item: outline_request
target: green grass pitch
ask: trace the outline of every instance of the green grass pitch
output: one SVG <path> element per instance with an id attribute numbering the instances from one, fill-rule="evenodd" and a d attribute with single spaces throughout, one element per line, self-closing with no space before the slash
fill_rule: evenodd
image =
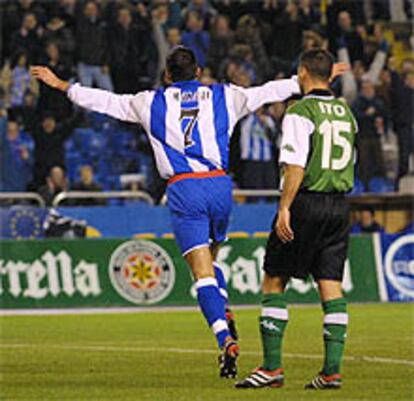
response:
<path id="1" fill-rule="evenodd" d="M 108 400 L 163 401 L 281 400 L 285 401 L 318 400 L 376 400 L 414 400 L 413 325 L 413 306 L 408 304 L 350 305 L 350 326 L 343 369 L 344 385 L 342 390 L 332 392 L 304 392 L 303 385 L 320 369 L 322 352 L 321 323 L 322 315 L 318 307 L 292 307 L 284 345 L 285 356 L 286 384 L 282 389 L 236 390 L 230 381 L 219 379 L 216 361 L 217 354 L 212 336 L 198 311 L 175 311 L 121 314 L 46 316 L 9 316 L 0 318 L 0 400 L 104 401 Z M 240 310 L 235 312 L 241 337 L 240 377 L 260 363 L 260 348 L 257 320 L 258 310 Z"/>

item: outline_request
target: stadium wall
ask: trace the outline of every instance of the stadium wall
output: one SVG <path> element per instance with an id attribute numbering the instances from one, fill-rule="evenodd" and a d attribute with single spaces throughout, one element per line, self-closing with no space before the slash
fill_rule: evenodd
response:
<path id="1" fill-rule="evenodd" d="M 0 306 L 5 309 L 32 308 L 60 308 L 149 306 L 196 305 L 195 294 L 190 273 L 173 240 L 169 239 L 144 240 L 140 239 L 90 239 L 86 240 L 0 240 Z M 414 235 L 352 235 L 345 271 L 343 286 L 346 295 L 350 302 L 414 301 Z M 228 282 L 230 298 L 234 304 L 258 304 L 262 271 L 261 267 L 265 249 L 265 238 L 239 238 L 229 240 L 221 249 L 218 259 Z M 318 302 L 318 298 L 313 281 L 292 280 L 288 292 L 289 302 L 302 303 Z"/>

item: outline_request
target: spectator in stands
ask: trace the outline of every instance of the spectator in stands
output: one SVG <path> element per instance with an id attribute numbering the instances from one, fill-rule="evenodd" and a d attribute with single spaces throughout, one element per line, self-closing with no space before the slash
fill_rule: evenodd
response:
<path id="1" fill-rule="evenodd" d="M 109 49 L 111 74 L 116 93 L 134 93 L 140 90 L 149 89 L 153 85 L 156 60 L 155 54 L 152 49 L 153 44 L 149 36 L 145 41 L 141 39 L 148 34 L 148 27 L 134 25 L 131 13 L 128 8 L 124 7 L 118 10 L 116 23 L 112 29 L 109 38 Z"/>
<path id="2" fill-rule="evenodd" d="M 57 166 L 55 166 L 50 169 L 46 180 L 46 184 L 39 188 L 38 192 L 45 202 L 46 206 L 52 206 L 53 200 L 58 194 L 64 191 L 68 191 L 68 183 L 66 178 L 64 168 Z"/>
<path id="3" fill-rule="evenodd" d="M 38 20 L 34 12 L 29 12 L 24 15 L 22 22 L 21 28 L 12 35 L 10 47 L 13 52 L 20 51 L 24 51 L 26 52 L 29 63 L 33 63 L 38 62 L 41 54 L 41 45 L 42 41 L 43 29 L 38 23 Z"/>
<path id="4" fill-rule="evenodd" d="M 217 13 L 217 11 L 212 6 L 209 1 L 210 0 L 190 0 L 189 4 L 186 10 L 184 11 L 188 12 L 195 11 L 200 14 L 201 18 L 202 18 L 204 27 L 208 30 L 212 21 Z"/>
<path id="5" fill-rule="evenodd" d="M 151 15 L 153 20 L 156 20 L 160 27 L 165 34 L 168 30 L 173 27 L 180 28 L 182 25 L 182 14 L 180 5 L 178 1 L 158 0 L 153 0 L 150 5 L 150 7 L 145 7 L 143 2 L 138 3 L 137 7 L 140 17 L 145 19 L 149 17 L 148 9 L 152 6 Z"/>
<path id="6" fill-rule="evenodd" d="M 75 48 L 75 41 L 72 30 L 67 27 L 64 19 L 57 13 L 53 15 L 46 25 L 46 28 L 44 33 L 43 38 L 44 43 L 49 43 L 53 42 L 58 48 L 61 55 L 61 61 L 68 65 L 73 65 L 73 55 Z"/>
<path id="7" fill-rule="evenodd" d="M 27 55 L 24 51 L 16 53 L 12 61 L 11 65 L 6 64 L 2 70 L 1 75 L 1 84 L 6 94 L 6 102 L 11 108 L 23 106 L 25 93 L 30 90 L 36 94 L 38 90 L 38 84 L 34 82 L 29 73 Z"/>
<path id="8" fill-rule="evenodd" d="M 363 79 L 371 81 L 373 84 L 377 84 L 380 80 L 381 72 L 385 66 L 387 58 L 389 46 L 386 40 L 385 41 L 381 35 L 378 39 L 377 46 L 375 46 L 375 52 L 372 56 L 366 68 L 362 60 L 356 60 L 353 64 L 353 70 L 348 72 L 341 77 L 342 89 L 342 95 L 350 105 L 354 102 L 358 94 L 358 86 Z M 339 61 L 351 64 L 351 59 L 350 54 L 345 42 L 341 40 L 337 52 Z"/>
<path id="9" fill-rule="evenodd" d="M 321 13 L 318 6 L 315 1 L 309 0 L 299 0 L 299 20 L 303 29 L 314 29 L 319 27 L 321 20 Z"/>
<path id="10" fill-rule="evenodd" d="M 347 11 L 341 11 L 338 15 L 338 22 L 339 30 L 335 39 L 337 41 L 332 41 L 331 44 L 335 49 L 335 50 L 341 47 L 345 47 L 348 49 L 350 57 L 352 63 L 356 60 L 363 60 L 363 41 L 359 33 L 354 28 L 352 19 L 351 14 Z"/>
<path id="11" fill-rule="evenodd" d="M 286 68 L 286 66 L 290 67 L 299 54 L 299 50 L 301 46 L 303 29 L 299 17 L 299 12 L 298 7 L 294 2 L 290 2 L 284 9 L 279 6 L 274 14 L 273 20 L 271 24 L 272 32 L 268 41 L 269 53 L 278 67 L 279 68 Z M 283 40 L 275 40 L 275 38 L 283 38 Z"/>
<path id="12" fill-rule="evenodd" d="M 112 86 L 112 82 L 110 77 L 108 64 L 109 60 L 108 51 L 108 41 L 107 30 L 105 22 L 100 18 L 98 6 L 95 1 L 88 0 L 83 7 L 83 13 L 77 21 L 76 28 L 76 38 L 78 62 L 77 71 L 81 84 L 90 87 L 94 84 L 103 89 L 113 91 Z"/>
<path id="13" fill-rule="evenodd" d="M 202 84 L 205 85 L 212 85 L 212 84 L 217 82 L 217 81 L 212 73 L 211 69 L 207 67 L 203 69 L 201 75 L 199 79 Z"/>
<path id="14" fill-rule="evenodd" d="M 223 78 L 219 76 L 221 69 L 221 65 L 228 56 L 232 47 L 234 43 L 234 32 L 230 28 L 229 24 L 229 20 L 226 16 L 222 15 L 218 15 L 215 20 L 211 37 L 211 41 L 208 54 L 207 62 L 208 66 L 212 69 L 214 77 Z"/>
<path id="15" fill-rule="evenodd" d="M 255 18 L 250 15 L 245 15 L 239 19 L 236 30 L 235 39 L 236 44 L 243 44 L 249 47 L 252 52 L 252 59 L 257 67 L 256 71 L 257 75 L 257 83 L 260 83 L 269 77 L 270 66 L 266 51 L 262 42 L 259 29 L 256 22 Z"/>
<path id="16" fill-rule="evenodd" d="M 240 148 L 242 164 L 240 184 L 240 188 L 257 189 L 275 189 L 277 185 L 276 178 L 275 143 L 276 126 L 272 118 L 267 113 L 264 107 L 246 117 L 240 124 Z"/>
<path id="17" fill-rule="evenodd" d="M 76 0 L 58 0 L 55 5 L 56 9 L 56 13 L 65 21 L 65 25 L 74 33 L 76 23 L 76 19 L 78 10 L 79 2 Z"/>
<path id="18" fill-rule="evenodd" d="M 76 122 L 76 117 L 58 124 L 53 114 L 45 113 L 40 122 L 31 132 L 35 143 L 34 185 L 37 189 L 44 184 L 47 175 L 53 166 L 64 168 L 65 164 L 65 155 L 64 144 L 66 140 L 72 133 Z"/>
<path id="19" fill-rule="evenodd" d="M 414 106 L 413 102 L 414 98 L 414 62 L 407 61 L 403 65 L 403 71 L 402 76 L 395 71 L 391 71 L 391 89 L 390 94 L 391 98 L 393 126 L 398 139 L 399 157 L 399 164 L 398 179 L 409 173 L 409 161 L 410 157 L 414 152 L 414 127 L 413 114 Z"/>
<path id="20" fill-rule="evenodd" d="M 38 118 L 37 116 L 36 103 L 36 97 L 34 93 L 29 91 L 25 93 L 24 100 L 22 107 L 14 108 L 8 110 L 8 114 L 11 119 L 17 121 L 22 128 L 26 132 L 30 132 L 35 125 Z"/>
<path id="21" fill-rule="evenodd" d="M 162 83 L 162 77 L 164 72 L 166 68 L 166 59 L 169 53 L 173 48 L 182 44 L 181 33 L 180 28 L 173 26 L 171 26 L 166 29 L 166 34 L 163 28 L 163 21 L 162 16 L 160 16 L 158 12 L 159 8 L 156 8 L 152 14 L 152 20 L 154 37 L 154 41 L 157 49 L 158 55 L 157 82 L 157 86 Z"/>
<path id="22" fill-rule="evenodd" d="M 370 179 L 374 176 L 383 177 L 385 173 L 382 153 L 381 136 L 386 133 L 388 124 L 388 115 L 382 100 L 376 96 L 374 84 L 369 80 L 363 80 L 361 87 L 361 91 L 352 107 L 356 118 L 358 122 L 359 130 L 357 139 L 359 170 L 359 175 L 365 186 L 367 186 Z"/>
<path id="23" fill-rule="evenodd" d="M 80 168 L 80 180 L 73 185 L 71 189 L 74 191 L 82 191 L 101 192 L 102 188 L 99 184 L 95 182 L 94 177 L 94 171 L 90 165 L 85 165 Z M 89 206 L 102 205 L 106 203 L 105 200 L 93 198 L 88 198 L 86 199 L 77 199 L 73 204 L 80 206 Z"/>
<path id="24" fill-rule="evenodd" d="M 41 83 L 40 84 L 40 94 L 38 104 L 38 111 L 41 113 L 46 110 L 53 114 L 58 119 L 62 119 L 69 118 L 72 113 L 72 105 L 65 95 L 59 91 Z M 60 50 L 56 42 L 49 42 L 46 46 L 45 50 L 46 56 L 45 64 L 55 73 L 67 80 L 71 79 L 72 73 L 71 68 L 65 61 L 61 59 Z"/>
<path id="25" fill-rule="evenodd" d="M 0 131 L 0 187 L 1 191 L 8 191 L 19 192 L 26 191 L 28 183 L 30 182 L 32 175 L 32 158 L 27 144 L 22 137 L 18 123 L 16 121 L 8 120 L 5 133 Z"/>
<path id="26" fill-rule="evenodd" d="M 196 11 L 188 11 L 186 18 L 186 31 L 182 35 L 182 43 L 186 46 L 193 50 L 196 56 L 198 63 L 200 67 L 204 67 L 206 63 L 206 59 L 210 44 L 210 37 L 208 32 L 203 29 L 204 22 L 202 17 L 200 13 Z"/>
<path id="27" fill-rule="evenodd" d="M 243 71 L 248 74 L 249 78 L 249 86 L 256 83 L 261 80 L 259 76 L 260 70 L 255 61 L 254 55 L 250 46 L 246 44 L 235 44 L 231 50 L 230 55 L 230 59 L 243 69 Z"/>
<path id="28" fill-rule="evenodd" d="M 380 232 L 384 230 L 380 225 L 375 219 L 375 212 L 373 208 L 367 208 L 360 211 L 359 214 L 358 222 L 352 226 L 352 233 L 371 233 Z"/>
<path id="29" fill-rule="evenodd" d="M 173 27 L 168 29 L 166 38 L 169 48 L 169 50 L 173 49 L 173 48 L 181 45 L 182 43 L 181 33 L 179 29 L 175 27 Z"/>
<path id="30" fill-rule="evenodd" d="M 4 54 L 0 53 L 0 55 L 4 55 L 6 59 L 17 50 L 13 38 L 16 38 L 18 30 L 22 28 L 22 22 L 25 15 L 30 13 L 34 14 L 39 21 L 43 22 L 45 14 L 43 8 L 32 0 L 21 0 L 19 1 L 5 1 L 1 2 L 2 6 L 2 22 L 1 26 L 3 27 L 1 34 L 2 34 L 2 42 Z"/>

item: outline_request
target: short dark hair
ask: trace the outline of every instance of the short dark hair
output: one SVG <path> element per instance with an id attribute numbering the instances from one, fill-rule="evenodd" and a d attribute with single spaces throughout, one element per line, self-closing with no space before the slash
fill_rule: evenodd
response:
<path id="1" fill-rule="evenodd" d="M 192 80 L 196 78 L 197 66 L 197 61 L 194 52 L 190 49 L 183 46 L 179 46 L 174 48 L 167 58 L 167 68 L 171 76 L 173 82 Z"/>
<path id="2" fill-rule="evenodd" d="M 306 51 L 300 55 L 299 65 L 307 70 L 312 77 L 324 81 L 328 81 L 331 75 L 334 62 L 334 59 L 331 53 L 326 50 L 319 48 Z"/>

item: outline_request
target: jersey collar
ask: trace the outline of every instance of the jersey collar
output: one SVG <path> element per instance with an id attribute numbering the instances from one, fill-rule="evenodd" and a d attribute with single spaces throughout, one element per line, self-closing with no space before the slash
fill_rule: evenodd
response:
<path id="1" fill-rule="evenodd" d="M 201 86 L 201 83 L 197 80 L 190 80 L 188 81 L 182 81 L 176 82 L 171 85 L 171 87 L 186 88 L 190 87 L 192 88 Z"/>
<path id="2" fill-rule="evenodd" d="M 304 98 L 316 98 L 330 100 L 330 99 L 334 99 L 334 94 L 331 92 L 333 91 L 322 89 L 314 89 L 304 96 Z"/>

